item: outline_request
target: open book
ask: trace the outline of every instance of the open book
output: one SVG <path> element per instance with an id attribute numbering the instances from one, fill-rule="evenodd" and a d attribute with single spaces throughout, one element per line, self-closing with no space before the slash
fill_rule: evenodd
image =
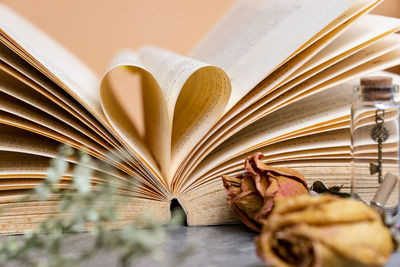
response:
<path id="1" fill-rule="evenodd" d="M 349 143 L 349 106 L 352 89 L 351 80 L 372 72 L 400 64 L 400 37 L 394 33 L 400 29 L 400 19 L 365 14 L 382 1 L 372 0 L 339 0 L 331 1 L 309 0 L 243 0 L 236 3 L 193 51 L 189 58 L 155 47 L 144 47 L 137 51 L 123 51 L 114 58 L 103 77 L 99 78 L 81 62 L 44 33 L 5 6 L 0 4 L 0 200 L 3 205 L 13 202 L 44 179 L 50 158 L 56 157 L 58 146 L 62 143 L 84 150 L 103 163 L 90 166 L 97 171 L 92 183 L 100 182 L 101 173 L 106 172 L 116 179 L 133 180 L 139 182 L 130 191 L 132 201 L 123 220 L 128 220 L 145 210 L 154 213 L 162 221 L 169 220 L 171 199 L 177 199 L 186 212 L 189 225 L 221 224 L 238 221 L 228 205 L 220 174 L 231 174 L 243 171 L 244 158 L 255 151 L 262 151 L 268 164 L 297 168 L 311 182 L 318 178 L 329 184 L 343 184 L 348 189 L 350 152 Z M 22 232 L 52 213 L 55 201 L 21 203 L 0 216 L 0 234 Z M 120 103 L 134 90 L 142 92 L 144 135 L 138 131 L 130 107 Z M 66 172 L 64 184 L 69 181 L 71 174 Z M 104 164 L 115 167 L 111 173 Z M 69 158 L 70 163 L 76 163 L 76 158 Z"/>

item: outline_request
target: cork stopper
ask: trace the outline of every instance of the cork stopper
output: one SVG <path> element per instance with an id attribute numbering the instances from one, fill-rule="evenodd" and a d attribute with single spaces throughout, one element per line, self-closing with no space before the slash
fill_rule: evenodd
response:
<path id="1" fill-rule="evenodd" d="M 373 76 L 369 77 L 365 77 L 360 79 L 361 91 L 362 97 L 364 101 L 387 101 L 392 99 L 394 91 L 393 81 L 392 77 L 380 76 Z"/>
<path id="2" fill-rule="evenodd" d="M 393 82 L 393 81 L 392 77 L 380 76 L 373 76 L 369 77 L 364 77 L 360 79 L 360 82 L 361 86 L 370 87 L 383 87 L 387 86 L 388 87 L 392 86 Z"/>

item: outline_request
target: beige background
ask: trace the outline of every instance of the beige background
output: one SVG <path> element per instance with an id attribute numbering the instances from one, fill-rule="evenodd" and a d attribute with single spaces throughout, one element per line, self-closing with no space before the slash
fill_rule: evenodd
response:
<path id="1" fill-rule="evenodd" d="M 180 53 L 188 53 L 190 50 L 233 2 L 235 0 L 2 0 L 8 5 L 16 10 L 29 20 L 37 25 L 72 51 L 100 75 L 106 68 L 110 59 L 120 50 L 124 48 L 136 49 L 143 44 L 152 44 L 164 47 Z M 400 0 L 386 0 L 375 12 L 400 17 Z"/>

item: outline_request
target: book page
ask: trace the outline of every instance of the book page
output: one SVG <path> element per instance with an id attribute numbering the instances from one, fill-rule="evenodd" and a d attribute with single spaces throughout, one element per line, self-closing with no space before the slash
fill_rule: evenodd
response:
<path id="1" fill-rule="evenodd" d="M 337 57 L 341 54 L 346 52 L 347 56 L 350 53 L 360 49 L 359 45 L 365 46 L 369 45 L 381 37 L 397 31 L 400 29 L 400 19 L 370 14 L 366 14 L 360 18 L 341 35 L 295 72 L 289 79 L 300 75 L 319 65 L 324 64 L 332 59 Z"/>
<path id="2" fill-rule="evenodd" d="M 188 166 L 194 165 L 188 161 L 190 161 L 192 156 L 203 152 L 199 151 L 205 149 L 211 143 L 210 138 L 212 135 L 217 136 L 222 136 L 219 134 L 224 132 L 219 128 L 226 126 L 223 124 L 232 125 L 232 121 L 235 121 L 238 114 L 242 113 L 243 114 L 247 113 L 246 108 L 250 108 L 249 112 L 253 112 L 261 106 L 255 102 L 276 88 L 299 67 L 305 63 L 350 26 L 360 16 L 370 10 L 375 5 L 370 5 L 363 9 L 356 5 L 328 26 L 327 26 L 325 30 L 320 32 L 318 37 L 301 51 L 298 51 L 295 57 L 293 57 L 288 61 L 282 65 L 264 80 L 255 88 L 244 97 L 230 110 L 229 110 L 207 134 L 198 145 L 181 167 L 176 176 L 184 175 L 189 171 L 185 169 Z M 359 4 L 362 5 L 367 4 L 364 2 Z M 249 106 L 254 103 L 251 107 Z"/>
<path id="3" fill-rule="evenodd" d="M 325 27 L 329 25 L 331 30 L 362 10 L 381 1 L 336 0 L 332 1 L 307 0 L 301 1 L 295 0 L 285 1 L 275 0 L 271 1 L 243 0 L 237 3 L 221 20 L 215 27 L 195 49 L 191 55 L 197 59 L 223 67 L 231 79 L 232 83 L 232 97 L 227 107 L 231 107 L 275 69 L 316 36 L 323 30 L 328 31 Z M 281 46 L 284 39 L 285 45 Z"/>
<path id="4" fill-rule="evenodd" d="M 80 147 L 72 140 L 64 136 L 61 136 L 55 131 L 35 123 L 31 121 L 15 115 L 4 111 L 0 111 L 0 123 L 27 130 L 32 132 L 37 133 L 50 138 L 66 144 L 78 149 Z"/>
<path id="5" fill-rule="evenodd" d="M 173 53 L 156 47 L 145 47 L 140 50 L 140 59 L 154 76 L 158 83 L 161 89 L 167 105 L 168 113 L 168 118 L 171 135 L 171 166 L 170 175 L 174 173 L 176 168 L 194 146 L 214 124 L 218 120 L 226 106 L 229 99 L 231 90 L 229 78 L 222 69 L 188 58 Z"/>
<path id="6" fill-rule="evenodd" d="M 107 156 L 108 152 L 97 147 L 96 145 L 89 147 L 85 144 L 85 140 L 81 143 L 67 136 L 70 134 L 75 135 L 70 130 L 70 129 L 54 122 L 50 123 L 47 123 L 47 118 L 37 112 L 32 113 L 29 109 L 24 109 L 22 104 L 17 108 L 12 105 L 8 105 L 4 103 L 7 102 L 7 98 L 2 98 L 3 101 L 0 105 L 0 123 L 27 130 L 50 138 L 69 145 L 77 149 L 80 149 L 85 151 L 91 155 L 104 161 L 122 170 L 128 174 L 137 177 L 138 175 L 137 170 L 133 169 L 124 163 L 116 161 L 113 157 Z M 42 123 L 46 120 L 45 126 L 37 123 Z M 65 130 L 65 135 L 58 132 Z M 27 116 L 30 114 L 36 114 L 36 116 Z"/>
<path id="7" fill-rule="evenodd" d="M 166 179 L 169 168 L 170 156 L 170 146 L 168 141 L 170 138 L 168 127 L 168 120 L 166 106 L 159 87 L 153 77 L 140 62 L 138 58 L 134 52 L 126 50 L 118 54 L 113 60 L 108 70 L 102 80 L 100 88 L 101 100 L 104 112 L 110 124 L 117 133 L 122 136 L 126 147 L 132 154 L 140 158 L 156 176 L 151 178 L 155 183 L 161 184 L 164 189 L 168 188 L 168 184 Z M 113 84 L 110 78 L 113 72 L 121 69 L 126 69 L 133 75 L 137 76 L 140 82 L 132 85 L 132 90 L 142 90 L 144 101 L 144 113 L 146 117 L 146 142 L 149 146 L 150 150 L 146 147 L 145 143 L 140 137 L 133 123 L 117 98 L 118 84 Z"/>
<path id="8" fill-rule="evenodd" d="M 92 139 L 84 135 L 68 125 L 61 121 L 62 118 L 58 118 L 52 117 L 48 114 L 42 111 L 37 108 L 16 99 L 0 91 L 0 110 L 10 113 L 43 126 L 54 131 L 58 133 L 59 136 L 63 136 L 73 140 L 75 144 L 82 150 L 86 150 L 90 153 L 92 153 L 101 159 L 105 159 L 105 154 L 108 150 L 103 147 L 97 143 Z"/>
<path id="9" fill-rule="evenodd" d="M 382 57 L 376 60 L 373 60 L 353 70 L 348 73 L 346 73 L 346 77 L 340 77 L 346 80 L 353 78 L 356 75 L 360 73 L 366 74 L 371 72 L 371 67 L 373 71 L 376 65 L 383 64 L 394 64 L 392 63 L 398 64 L 399 60 L 398 51 L 393 51 Z M 343 82 L 339 77 L 338 78 L 334 78 L 334 83 L 332 84 L 338 84 L 342 82 Z M 398 82 L 398 77 L 392 75 L 395 80 L 395 84 L 397 80 Z M 347 89 L 352 88 L 351 83 L 349 86 L 347 83 Z M 391 75 L 389 74 L 385 73 L 384 73 L 379 75 Z M 349 108 L 347 111 L 348 115 L 350 111 L 350 109 Z M 357 81 L 354 81 L 353 84 L 357 84 Z M 381 68 L 377 67 L 376 70 L 380 69 Z M 347 128 L 349 125 L 347 121 L 347 123 Z M 296 106 L 296 103 L 292 104 Z M 265 150 L 266 153 L 267 152 L 269 150 Z M 346 84 L 342 85 L 345 86 Z M 273 112 L 271 115 L 274 114 Z M 370 120 L 372 121 L 371 117 Z"/>
<path id="10" fill-rule="evenodd" d="M 315 160 L 328 159 L 337 160 L 335 159 L 351 158 L 349 143 L 349 129 L 344 127 L 332 128 L 327 127 L 324 129 L 320 129 L 303 135 L 277 140 L 254 147 L 251 147 L 230 159 L 225 159 L 217 164 L 216 163 L 214 168 L 209 168 L 210 166 L 201 163 L 197 169 L 190 175 L 190 182 L 183 182 L 180 186 L 186 190 L 193 188 L 197 185 L 210 180 L 219 178 L 224 174 L 230 173 L 242 169 L 245 158 L 256 152 L 260 152 L 265 155 L 264 162 L 268 164 L 278 164 L 283 166 L 289 162 L 296 162 L 308 160 L 309 163 Z M 344 134 L 339 134 L 342 130 Z"/>
<path id="11" fill-rule="evenodd" d="M 109 126 L 101 108 L 99 92 L 98 88 L 99 84 L 99 80 L 93 72 L 72 55 L 44 33 L 8 8 L 1 4 L 0 9 L 0 41 L 4 44 L 16 54 L 30 64 L 67 93 L 76 101 L 86 109 L 97 120 L 106 128 L 106 130 L 121 142 L 121 137 Z M 143 159 L 133 159 L 134 168 L 138 169 L 142 168 L 139 162 Z M 147 173 L 152 173 L 150 176 L 154 175 L 155 171 L 147 169 Z M 113 144 L 120 149 L 121 146 L 117 142 Z M 105 157 L 100 153 L 96 152 L 98 157 Z M 125 154 L 126 159 L 133 156 Z M 141 171 L 145 173 L 146 169 Z"/>
<path id="12" fill-rule="evenodd" d="M 119 147 L 118 142 L 105 127 L 100 124 L 94 117 L 70 96 L 55 84 L 37 70 L 15 54 L 4 45 L 0 43 L 0 69 L 22 82 L 34 90 L 35 90 L 61 107 L 81 121 L 116 147 Z"/>
<path id="13" fill-rule="evenodd" d="M 0 150 L 3 151 L 17 152 L 36 155 L 50 158 L 54 158 L 60 155 L 58 151 L 61 143 L 55 140 L 18 128 L 10 126 L 4 124 L 0 124 Z M 89 167 L 119 178 L 123 180 L 127 180 L 128 175 L 104 162 L 100 162 L 93 158 L 91 162 L 85 165 Z M 72 163 L 78 163 L 79 159 L 75 156 L 66 157 L 66 160 Z"/>
<path id="14" fill-rule="evenodd" d="M 4 124 L 0 124 L 0 150 L 5 151 L 9 151 L 29 153 L 47 157 L 53 157 L 57 156 L 57 150 L 60 144 L 58 141 L 18 128 L 10 126 Z"/>
<path id="15" fill-rule="evenodd" d="M 279 107 L 277 103 L 278 102 L 282 103 L 282 100 L 290 98 L 294 99 L 295 96 L 299 96 L 317 85 L 338 77 L 343 77 L 342 75 L 348 75 L 351 70 L 353 74 L 355 69 L 359 68 L 364 65 L 373 67 L 367 63 L 377 61 L 378 64 L 391 59 L 388 55 L 397 54 L 399 50 L 399 36 L 391 36 L 365 48 L 328 68 L 320 71 L 318 74 L 297 78 L 302 80 L 298 83 L 296 79 L 277 89 L 262 100 L 262 102 L 269 105 L 269 108 L 275 109 Z M 384 58 L 381 62 L 380 58 Z"/>
<path id="16" fill-rule="evenodd" d="M 292 88 L 286 85 L 276 90 L 265 97 L 256 105 L 262 107 L 257 110 L 252 109 L 246 110 L 240 114 L 235 118 L 236 126 L 226 125 L 218 130 L 221 132 L 216 136 L 227 136 L 226 130 L 233 131 L 238 128 L 242 129 L 244 125 L 248 125 L 282 106 L 283 103 L 287 104 L 299 100 L 312 92 L 316 92 L 316 87 L 320 90 L 340 83 L 339 80 L 343 82 L 352 78 L 356 75 L 358 76 L 362 73 L 361 68 L 366 73 L 375 71 L 379 69 L 378 65 L 382 66 L 383 64 L 396 65 L 396 58 L 394 55 L 399 52 L 395 48 L 399 45 L 391 40 L 387 40 L 379 45 L 379 47 L 371 46 L 366 48 L 343 61 L 331 67 L 312 77 L 308 80 Z M 330 79 L 335 80 L 335 84 L 329 83 L 324 83 Z M 368 62 L 360 67 L 356 67 L 364 62 Z M 353 85 L 346 85 L 351 89 Z M 391 50 L 395 51 L 386 53 Z M 385 56 L 378 57 L 383 54 Z M 290 98 L 292 102 L 288 102 Z M 321 84 L 321 86 L 316 85 Z"/>
<path id="17" fill-rule="evenodd" d="M 190 226 L 209 225 L 233 223 L 238 223 L 239 221 L 231 206 L 226 202 L 227 195 L 221 179 L 215 180 L 204 186 L 200 186 L 191 192 L 179 195 L 178 200 L 187 215 L 187 224 Z"/>
<path id="18" fill-rule="evenodd" d="M 82 123 L 63 109 L 58 106 L 27 86 L 0 70 L 0 78 L 1 82 L 0 87 L 0 91 L 8 95 L 20 100 L 41 110 L 47 114 L 55 118 L 62 119 L 66 123 L 92 140 L 96 142 L 108 150 L 112 150 L 113 148 L 110 144 L 106 142 L 92 131 L 89 129 Z"/>
<path id="19" fill-rule="evenodd" d="M 368 50 L 373 47 L 368 47 L 357 53 L 314 76 L 304 82 L 299 84 L 287 91 L 281 94 L 268 104 L 273 108 L 271 109 L 276 109 L 283 105 L 286 105 L 294 101 L 316 92 L 345 81 L 383 69 L 386 69 L 400 64 L 400 48 L 398 48 L 396 43 L 393 50 L 393 46 L 388 48 L 389 51 L 385 50 Z"/>
<path id="20" fill-rule="evenodd" d="M 347 38 L 342 37 L 351 29 L 351 33 L 358 33 L 352 37 L 352 40 L 357 40 L 357 42 L 365 42 L 356 49 L 352 49 L 358 51 L 367 46 L 378 38 L 382 38 L 386 35 L 397 30 L 400 25 L 400 20 L 398 19 L 380 17 L 380 20 L 385 27 L 380 27 L 374 34 L 376 35 L 365 34 L 369 31 L 363 27 L 359 26 L 358 18 L 370 9 L 368 8 L 337 27 L 306 48 L 277 69 L 268 76 L 245 96 L 231 109 L 225 113 L 223 117 L 209 134 L 225 123 L 230 123 L 234 117 L 248 108 L 253 111 L 260 107 L 262 101 L 261 99 L 283 85 L 285 85 L 289 82 L 294 82 L 293 79 L 297 77 L 297 69 L 300 68 L 310 60 L 312 60 L 328 47 L 333 41 L 336 45 L 338 41 L 343 46 L 349 46 Z M 336 62 L 326 57 L 327 63 L 317 67 L 313 73 L 308 73 L 301 76 L 302 80 L 298 79 L 294 81 L 303 80 L 343 59 L 351 54 L 348 50 L 347 53 L 343 53 L 342 58 L 335 58 Z M 364 40 L 367 36 L 372 39 Z M 344 42 L 339 40 L 345 39 Z"/>
<path id="21" fill-rule="evenodd" d="M 347 84 L 344 84 L 303 99 L 279 110 L 275 111 L 245 128 L 231 137 L 212 151 L 201 163 L 192 174 L 193 177 L 198 177 L 208 169 L 212 169 L 223 161 L 231 158 L 250 148 L 261 145 L 265 142 L 271 142 L 280 136 L 284 136 L 294 132 L 298 132 L 302 129 L 308 129 L 313 126 L 320 126 L 345 117 L 349 120 L 349 114 L 352 95 L 352 91 Z"/>
<path id="22" fill-rule="evenodd" d="M 302 169 L 302 173 L 307 179 L 307 183 L 312 184 L 313 178 L 318 177 L 318 179 L 323 181 L 327 179 L 331 182 L 339 183 L 350 184 L 350 166 L 351 158 L 349 150 L 346 154 L 334 154 L 335 148 L 330 148 L 328 153 L 314 158 L 312 157 L 296 158 L 287 160 L 271 161 L 268 158 L 262 161 L 269 166 L 284 167 L 296 169 Z M 232 160 L 232 165 L 223 164 L 228 167 L 213 171 L 210 175 L 206 174 L 209 179 L 201 179 L 191 186 L 186 189 L 185 193 L 195 191 L 197 187 L 220 180 L 222 175 L 230 175 L 235 176 L 243 173 L 244 169 L 243 166 L 244 158 L 237 158 L 236 161 Z M 341 174 L 338 168 L 346 166 L 347 172 Z M 331 157 L 330 155 L 332 150 L 333 152 Z"/>
<path id="23" fill-rule="evenodd" d="M 0 123 L 27 130 L 31 132 L 39 134 L 50 138 L 71 146 L 77 149 L 82 149 L 90 154 L 95 157 L 102 159 L 120 169 L 133 176 L 136 176 L 137 169 L 132 169 L 132 167 L 126 165 L 126 163 L 117 160 L 109 155 L 107 151 L 102 151 L 102 153 L 97 152 L 89 149 L 78 142 L 52 129 L 52 127 L 47 127 L 35 122 L 43 122 L 44 120 L 46 126 L 47 118 L 42 115 L 44 114 L 33 113 L 37 115 L 33 117 L 28 114 L 31 114 L 31 111 L 27 111 L 22 108 L 17 108 L 7 103 L 3 105 L 0 111 Z M 28 119 L 23 118 L 27 117 Z"/>
<path id="24" fill-rule="evenodd" d="M 59 136 L 63 136 L 70 140 L 74 140 L 75 146 L 77 146 L 81 149 L 85 149 L 87 147 L 89 153 L 103 153 L 106 151 L 98 146 L 98 145 L 86 138 L 57 120 L 49 118 L 46 114 L 37 110 L 30 106 L 19 101 L 14 98 L 7 95 L 3 93 L 0 93 L 0 110 L 20 117 L 38 124 L 43 126 L 53 131 L 58 133 Z"/>
<path id="25" fill-rule="evenodd" d="M 98 91 L 99 79 L 90 69 L 77 58 L 39 29 L 9 8 L 2 4 L 0 6 L 0 31 L 1 41 L 9 47 L 16 53 L 27 61 L 60 86 L 72 96 L 100 121 L 105 123 L 105 118 L 101 111 L 100 99 Z"/>
<path id="26" fill-rule="evenodd" d="M 271 166 L 284 167 L 293 168 L 301 172 L 306 177 L 309 187 L 315 180 L 320 180 L 327 184 L 331 184 L 335 185 L 344 184 L 344 191 L 350 191 L 350 167 L 351 155 L 349 146 L 341 147 L 325 149 L 323 155 L 318 155 L 315 157 L 309 157 L 303 156 L 290 158 L 293 153 L 282 154 L 281 158 L 268 156 L 262 159 L 263 162 Z M 207 184 L 221 181 L 221 174 L 237 175 L 243 173 L 244 169 L 243 166 L 244 158 L 251 155 L 247 154 L 235 159 L 236 161 L 231 160 L 230 165 L 224 164 L 224 168 L 216 170 L 206 175 L 207 179 L 200 179 L 182 194 L 189 194 L 196 191 L 200 188 Z M 376 176 L 371 179 L 367 179 L 363 182 L 362 187 L 368 186 L 370 191 L 366 190 L 364 192 L 369 194 L 372 198 L 378 186 Z M 384 161 L 388 163 L 386 171 L 396 171 L 397 157 L 396 152 L 386 156 Z M 369 159 L 376 159 L 377 153 L 365 156 L 366 160 L 364 170 L 367 177 L 369 174 Z M 348 152 L 340 155 L 340 150 Z M 264 154 L 269 148 L 265 150 L 259 150 Z M 348 137 L 346 141 L 348 142 Z M 313 153 L 314 151 L 309 151 Z"/>
<path id="27" fill-rule="evenodd" d="M 341 61 L 345 61 L 348 59 L 354 59 L 359 54 L 364 54 L 366 59 L 370 59 L 372 57 L 384 54 L 399 47 L 400 45 L 400 34 L 391 34 L 393 35 L 386 36 L 372 44 L 367 45 L 366 48 L 361 49 L 355 52 L 348 51 L 341 55 L 331 59 L 317 66 L 301 75 L 294 78 L 282 86 L 278 90 L 282 88 L 287 88 L 296 86 L 313 76 L 324 71 L 324 70 L 334 66 L 335 64 L 339 64 Z M 344 56 L 344 58 L 340 57 Z"/>
<path id="28" fill-rule="evenodd" d="M 220 178 L 222 174 L 236 172 L 234 171 L 244 170 L 243 165 L 247 156 L 251 156 L 256 151 L 264 154 L 263 162 L 267 164 L 277 163 L 284 164 L 283 162 L 303 160 L 313 160 L 327 158 L 345 158 L 350 159 L 350 143 L 349 128 L 339 130 L 324 132 L 296 138 L 260 147 L 255 150 L 244 153 L 228 160 L 222 162 L 213 169 L 209 169 L 200 176 L 192 176 L 193 182 L 186 184 L 189 185 L 188 189 L 193 188 L 197 185 L 211 180 Z"/>
<path id="29" fill-rule="evenodd" d="M 27 231 L 35 229 L 39 223 L 44 221 L 58 210 L 57 208 L 60 204 L 60 201 L 55 198 L 47 201 L 29 201 L 17 203 L 16 202 L 27 193 L 22 190 L 12 190 L 0 193 L 0 209 L 7 211 L 0 215 L 0 235 L 21 234 L 25 234 Z M 169 203 L 165 201 L 141 198 L 142 197 L 131 197 L 126 199 L 126 203 L 121 203 L 122 207 L 122 211 L 118 211 L 118 221 L 107 225 L 106 226 L 108 230 L 121 229 L 125 226 L 130 224 L 141 215 L 146 212 L 152 214 L 155 221 L 160 224 L 166 224 L 170 218 Z"/>
<path id="30" fill-rule="evenodd" d="M 226 202 L 227 196 L 226 191 L 223 187 L 221 179 L 216 179 L 209 182 L 202 184 L 183 194 L 178 198 L 188 215 L 188 224 L 192 226 L 210 225 L 232 223 L 238 223 L 239 219 L 233 212 L 232 207 Z M 291 163 L 277 164 L 273 166 L 283 166 L 292 168 L 300 172 L 306 177 L 308 186 L 312 185 L 314 181 L 319 180 L 329 187 L 334 186 L 343 185 L 343 192 L 350 192 L 351 180 L 349 174 L 351 173 L 350 160 L 322 160 L 318 161 L 308 161 L 290 164 Z M 365 181 L 368 183 L 368 188 L 359 189 L 360 196 L 364 199 L 372 199 L 377 189 L 376 184 L 372 186 L 372 182 Z M 235 175 L 241 172 L 236 172 L 229 175 Z M 208 195 L 206 192 L 210 192 Z"/>
<path id="31" fill-rule="evenodd" d="M 184 170 L 182 177 L 187 176 L 199 163 L 206 155 L 216 148 L 216 144 L 220 144 L 239 129 L 243 129 L 243 126 L 248 125 L 273 111 L 275 109 L 280 108 L 317 92 L 340 84 L 360 76 L 364 75 L 400 64 L 399 49 L 394 49 L 393 51 L 364 63 L 360 66 L 356 67 L 360 63 L 356 64 L 351 61 L 355 59 L 363 62 L 372 55 L 365 54 L 367 47 L 363 52 L 355 54 L 351 58 L 347 59 L 350 62 L 341 62 L 342 66 L 333 65 L 338 68 L 331 68 L 322 72 L 321 81 L 319 75 L 316 75 L 311 78 L 315 82 L 305 82 L 300 84 L 297 89 L 304 88 L 296 93 L 291 92 L 279 94 L 272 104 L 272 102 L 260 109 L 246 112 L 242 112 L 241 116 L 234 120 L 238 122 L 235 126 L 229 125 L 222 127 L 214 134 L 206 147 L 202 148 L 201 153 L 186 166 L 190 166 Z M 373 51 L 373 54 L 379 55 L 381 51 Z M 349 69 L 349 66 L 354 66 L 346 72 L 342 69 Z M 268 98 L 266 98 L 261 101 L 269 102 Z M 246 118 L 247 114 L 251 114 L 251 116 Z M 288 98 L 286 98 L 290 95 L 294 96 Z M 314 83 L 319 80 L 321 82 Z"/>
<path id="32" fill-rule="evenodd" d="M 23 131 L 11 126 L 0 125 L 1 130 L 0 137 L 5 137 L 0 139 L 0 180 L 5 184 L 5 179 L 10 178 L 8 184 L 13 184 L 11 178 L 16 179 L 29 178 L 38 180 L 40 182 L 47 176 L 49 160 L 58 156 L 58 151 L 59 143 L 53 140 L 50 140 L 44 137 L 37 137 L 32 133 Z M 160 199 L 165 199 L 165 197 L 140 175 L 128 175 L 106 165 L 106 163 L 92 159 L 92 161 L 84 165 L 94 170 L 92 179 L 94 183 L 102 182 L 102 180 L 107 179 L 112 182 L 119 182 L 122 180 L 130 184 L 120 187 L 130 194 L 134 193 L 147 194 L 147 197 L 156 196 Z M 72 173 L 72 167 L 79 162 L 77 156 L 71 156 L 64 159 L 71 164 L 69 164 L 70 169 L 65 172 L 62 179 L 67 181 L 71 181 Z M 0 190 L 6 190 L 3 186 Z M 18 186 L 23 186 L 20 182 Z M 10 136 L 11 132 L 14 135 Z"/>

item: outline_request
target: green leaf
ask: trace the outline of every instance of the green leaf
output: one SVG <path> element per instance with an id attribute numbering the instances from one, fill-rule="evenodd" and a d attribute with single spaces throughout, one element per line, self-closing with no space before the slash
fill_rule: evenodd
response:
<path id="1" fill-rule="evenodd" d="M 311 187 L 311 191 L 312 190 L 320 194 L 324 193 L 328 193 L 342 197 L 347 198 L 352 196 L 348 193 L 342 192 L 339 191 L 342 189 L 343 185 L 337 186 L 333 186 L 329 188 L 324 185 L 323 182 L 319 181 L 315 181 Z"/>
<path id="2" fill-rule="evenodd" d="M 109 250 L 115 250 L 119 256 L 119 262 L 128 265 L 139 257 L 150 254 L 155 255 L 160 254 L 157 247 L 165 239 L 165 231 L 168 226 L 161 226 L 150 216 L 144 216 L 128 225 L 119 231 L 106 231 L 108 222 L 114 223 L 117 219 L 117 210 L 124 210 L 120 207 L 130 202 L 125 197 L 118 194 L 120 187 L 126 188 L 139 185 L 128 181 L 122 181 L 116 182 L 114 178 L 108 177 L 103 177 L 104 184 L 99 184 L 92 186 L 91 181 L 93 169 L 89 168 L 92 158 L 86 153 L 80 151 L 78 155 L 79 161 L 72 170 L 72 188 L 64 189 L 59 189 L 58 184 L 70 165 L 65 159 L 74 154 L 74 150 L 68 146 L 61 146 L 59 150 L 59 156 L 51 160 L 50 167 L 47 172 L 47 178 L 28 196 L 45 200 L 51 195 L 59 196 L 59 204 L 54 216 L 50 217 L 40 224 L 23 238 L 17 241 L 11 238 L 3 240 L 0 246 L 0 265 L 16 261 L 24 266 L 78 266 L 87 265 L 91 258 L 100 251 Z M 89 228 L 91 233 L 95 238 L 94 245 L 71 257 L 64 257 L 63 252 L 63 243 L 69 234 L 80 232 Z M 172 218 L 171 226 L 179 224 L 184 215 L 178 215 L 174 212 Z M 37 252 L 47 256 L 36 258 Z M 107 164 L 102 169 L 111 168 Z M 146 224 L 147 228 L 139 227 Z"/>
<path id="3" fill-rule="evenodd" d="M 328 192 L 328 188 L 320 181 L 315 181 L 311 187 L 311 191 L 312 190 L 316 192 L 321 194 L 322 193 Z"/>

